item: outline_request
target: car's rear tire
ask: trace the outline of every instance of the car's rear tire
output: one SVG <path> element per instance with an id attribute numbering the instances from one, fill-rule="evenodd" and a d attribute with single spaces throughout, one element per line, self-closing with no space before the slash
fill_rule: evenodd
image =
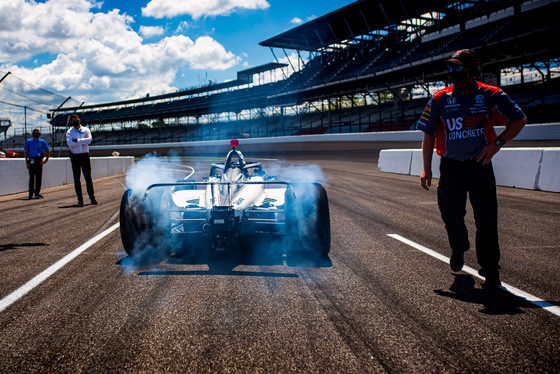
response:
<path id="1" fill-rule="evenodd" d="M 170 220 L 168 213 L 161 213 L 169 210 L 172 203 L 170 194 L 166 191 L 159 189 L 153 189 L 146 200 L 142 200 L 132 194 L 130 189 L 122 195 L 120 210 L 120 225 L 121 239 L 124 248 L 127 254 L 142 262 L 155 262 L 160 261 L 161 257 L 169 254 L 170 240 L 169 224 Z"/>
<path id="2" fill-rule="evenodd" d="M 149 225 L 149 219 L 140 199 L 132 195 L 131 191 L 129 188 L 122 196 L 120 208 L 120 229 L 121 239 L 124 249 L 128 255 L 133 256 L 136 249 L 136 243 L 138 239 L 147 229 Z"/>
<path id="3" fill-rule="evenodd" d="M 286 192 L 286 237 L 285 244 L 286 260 L 289 265 L 295 265 L 316 264 L 321 261 L 328 259 L 331 239 L 330 218 L 328 199 L 325 189 L 318 183 L 298 183 L 290 185 Z"/>

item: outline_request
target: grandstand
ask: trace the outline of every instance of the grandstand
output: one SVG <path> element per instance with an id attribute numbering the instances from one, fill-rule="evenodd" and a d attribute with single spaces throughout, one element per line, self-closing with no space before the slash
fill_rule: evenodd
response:
<path id="1" fill-rule="evenodd" d="M 148 143 L 225 139 L 233 137 L 262 137 L 357 132 L 406 130 L 414 128 L 430 93 L 443 85 L 446 78 L 443 62 L 457 49 L 466 48 L 475 49 L 481 57 L 484 68 L 482 81 L 503 87 L 526 112 L 530 123 L 560 122 L 560 116 L 554 107 L 560 103 L 559 54 L 560 43 L 550 39 L 559 33 L 560 0 L 499 0 L 487 1 L 411 0 L 389 1 L 359 0 L 347 6 L 261 42 L 261 46 L 270 48 L 276 62 L 238 72 L 236 80 L 183 91 L 125 101 L 92 105 L 70 106 L 52 109 L 52 126 L 62 131 L 70 114 L 77 112 L 85 123 L 95 131 L 94 145 Z M 280 71 L 284 74 L 286 66 L 276 58 L 275 49 L 295 51 L 303 67 L 281 80 L 258 82 L 253 77 L 269 72 Z"/>

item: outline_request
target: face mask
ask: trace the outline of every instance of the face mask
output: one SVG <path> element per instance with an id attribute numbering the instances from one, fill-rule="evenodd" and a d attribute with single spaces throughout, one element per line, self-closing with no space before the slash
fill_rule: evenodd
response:
<path id="1" fill-rule="evenodd" d="M 450 74 L 450 82 L 454 85 L 460 87 L 464 86 L 467 83 L 468 79 L 466 72 L 454 72 Z"/>
<path id="2" fill-rule="evenodd" d="M 40 133 L 34 133 L 33 136 L 33 138 L 38 139 L 40 137 Z"/>

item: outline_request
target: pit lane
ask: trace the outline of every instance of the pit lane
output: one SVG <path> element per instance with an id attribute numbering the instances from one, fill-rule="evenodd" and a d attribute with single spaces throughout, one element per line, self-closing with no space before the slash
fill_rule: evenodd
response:
<path id="1" fill-rule="evenodd" d="M 289 163 L 318 163 L 327 177 L 333 234 L 330 265 L 321 267 L 289 267 L 283 264 L 186 264 L 170 261 L 142 268 L 127 266 L 117 230 L 105 236 L 0 313 L 0 372 L 26 371 L 87 372 L 375 372 L 556 371 L 559 363 L 559 317 L 506 292 L 489 293 L 481 289 L 480 280 L 467 273 L 451 273 L 448 265 L 386 235 L 395 233 L 449 256 L 447 242 L 435 200 L 435 189 L 425 193 L 416 177 L 378 173 L 375 150 L 361 149 L 351 151 L 307 152 L 284 156 Z M 115 224 L 125 176 L 94 181 L 99 205 L 76 208 L 72 185 L 44 190 L 44 200 L 23 201 L 25 194 L 0 197 L 0 214 L 5 218 L 0 233 L 0 300 L 95 236 Z M 559 194 L 498 187 L 503 281 L 558 306 L 560 290 L 558 254 L 560 234 L 556 225 L 560 204 Z M 477 268 L 473 249 L 466 255 L 467 266 Z M 469 210 L 468 223 L 472 233 L 473 224 Z"/>

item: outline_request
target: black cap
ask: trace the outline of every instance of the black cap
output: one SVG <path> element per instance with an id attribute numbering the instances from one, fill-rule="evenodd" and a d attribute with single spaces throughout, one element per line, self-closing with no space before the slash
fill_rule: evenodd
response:
<path id="1" fill-rule="evenodd" d="M 446 60 L 447 63 L 451 63 L 455 65 L 461 65 L 473 67 L 477 65 L 477 59 L 473 52 L 473 51 L 465 49 L 461 50 L 459 50 L 454 53 L 453 54 L 449 60 Z"/>
<path id="2" fill-rule="evenodd" d="M 445 62 L 451 62 L 452 64 L 459 65 L 465 65 L 474 66 L 477 64 L 477 60 L 475 55 L 474 52 L 469 49 L 461 49 L 451 55 L 451 59 L 450 59 Z"/>

